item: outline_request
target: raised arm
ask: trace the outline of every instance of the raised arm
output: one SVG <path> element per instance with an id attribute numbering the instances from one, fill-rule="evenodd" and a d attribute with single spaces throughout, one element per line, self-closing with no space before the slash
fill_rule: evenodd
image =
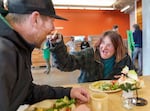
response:
<path id="1" fill-rule="evenodd" d="M 63 71 L 72 71 L 76 69 L 80 69 L 80 68 L 84 67 L 84 64 L 86 60 L 85 58 L 86 58 L 84 54 L 81 52 L 76 52 L 74 53 L 76 54 L 72 55 L 67 52 L 67 48 L 64 43 L 62 35 L 57 35 L 59 36 L 54 42 L 52 38 L 51 42 L 52 40 L 51 44 L 51 48 L 50 48 L 53 58 L 54 61 L 57 67 L 58 68 Z"/>

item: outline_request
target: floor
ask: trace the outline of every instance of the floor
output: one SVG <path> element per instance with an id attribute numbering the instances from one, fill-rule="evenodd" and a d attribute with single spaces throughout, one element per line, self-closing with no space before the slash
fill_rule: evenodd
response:
<path id="1" fill-rule="evenodd" d="M 51 72 L 49 74 L 45 74 L 44 71 L 45 71 L 45 67 L 35 67 L 37 68 L 32 68 L 32 73 L 34 81 L 33 81 L 34 83 L 42 85 L 43 84 L 54 86 L 64 85 L 69 84 L 77 83 L 77 79 L 80 73 L 80 71 L 78 70 L 76 70 L 72 72 L 63 72 L 59 70 L 56 68 L 51 68 Z"/>

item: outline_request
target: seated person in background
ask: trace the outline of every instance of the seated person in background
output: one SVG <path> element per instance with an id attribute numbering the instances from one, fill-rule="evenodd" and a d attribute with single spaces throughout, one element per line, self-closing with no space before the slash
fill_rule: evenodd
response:
<path id="1" fill-rule="evenodd" d="M 76 52 L 75 55 L 71 55 L 67 53 L 67 49 L 63 41 L 61 41 L 63 37 L 59 34 L 53 38 L 51 38 L 51 42 L 52 46 L 50 49 L 53 56 L 53 58 L 56 64 L 57 68 L 63 71 L 73 71 L 77 69 L 81 70 L 81 73 L 78 79 L 78 81 L 79 83 L 95 81 L 105 79 L 115 79 L 114 75 L 119 75 L 124 67 L 127 65 L 129 68 L 130 69 L 134 69 L 134 66 L 131 60 L 129 55 L 126 52 L 126 50 L 121 37 L 119 34 L 113 31 L 106 31 L 104 33 L 95 46 L 96 49 L 90 48 L 88 48 L 79 52 Z M 60 41 L 62 42 L 55 42 L 56 40 L 54 39 L 61 39 L 56 41 Z"/>
<path id="2" fill-rule="evenodd" d="M 75 41 L 73 36 L 70 37 L 71 40 L 66 43 L 66 46 L 69 47 L 69 53 L 72 54 L 75 52 L 76 52 L 76 48 Z"/>
<path id="3" fill-rule="evenodd" d="M 81 42 L 81 47 L 80 45 L 81 49 L 81 50 L 86 48 L 90 47 L 90 45 L 87 40 L 87 38 L 85 37 L 83 42 Z"/>

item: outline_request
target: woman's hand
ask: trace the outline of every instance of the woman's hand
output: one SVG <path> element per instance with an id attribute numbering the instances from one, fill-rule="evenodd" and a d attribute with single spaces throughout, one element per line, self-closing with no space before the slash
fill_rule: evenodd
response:
<path id="1" fill-rule="evenodd" d="M 57 29 L 53 34 L 49 35 L 48 36 L 49 39 L 51 43 L 58 43 L 62 40 L 63 36 L 59 33 L 58 34 Z"/>

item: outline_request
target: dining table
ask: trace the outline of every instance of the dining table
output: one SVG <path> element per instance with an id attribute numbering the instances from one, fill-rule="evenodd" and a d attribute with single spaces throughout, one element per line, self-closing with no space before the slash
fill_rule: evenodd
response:
<path id="1" fill-rule="evenodd" d="M 143 99 L 147 100 L 147 105 L 141 106 L 136 106 L 134 105 L 132 109 L 127 109 L 123 107 L 122 98 L 122 91 L 115 92 L 111 93 L 108 93 L 108 111 L 129 111 L 127 110 L 132 111 L 150 111 L 150 76 L 141 76 L 140 79 L 143 79 L 144 83 L 144 86 L 140 89 L 138 89 L 138 97 L 145 98 Z M 96 93 L 96 92 L 89 89 L 89 85 L 92 83 L 90 82 L 86 83 L 80 83 L 74 84 L 64 85 L 61 86 L 65 87 L 82 87 L 86 88 L 89 92 L 89 94 Z M 91 107 L 91 102 L 90 102 L 86 105 L 89 107 Z"/>
<path id="2" fill-rule="evenodd" d="M 138 97 L 143 98 L 147 101 L 147 104 L 143 106 L 135 106 L 135 105 L 131 108 L 133 109 L 126 109 L 123 105 L 122 98 L 122 94 L 123 92 L 121 90 L 119 91 L 106 93 L 108 94 L 108 111 L 150 111 L 150 76 L 140 76 L 139 78 L 143 80 L 144 82 L 144 86 L 142 88 L 138 89 Z M 82 87 L 88 90 L 90 95 L 93 93 L 98 93 L 100 92 L 96 92 L 90 89 L 89 86 L 94 82 L 88 82 L 86 83 L 79 83 L 64 85 L 61 86 L 66 87 Z M 92 111 L 91 104 L 91 99 L 90 102 L 86 104 L 85 104 L 90 110 L 91 111 Z M 43 104 L 49 104 L 49 102 L 54 101 L 56 100 L 49 100 L 47 101 L 42 101 L 40 104 L 42 103 Z M 34 104 L 30 107 L 34 106 L 34 105 L 39 107 L 40 106 L 39 103 L 35 104 Z M 24 110 L 27 111 L 31 111 L 29 110 Z M 136 92 L 135 90 L 134 93 Z"/>

